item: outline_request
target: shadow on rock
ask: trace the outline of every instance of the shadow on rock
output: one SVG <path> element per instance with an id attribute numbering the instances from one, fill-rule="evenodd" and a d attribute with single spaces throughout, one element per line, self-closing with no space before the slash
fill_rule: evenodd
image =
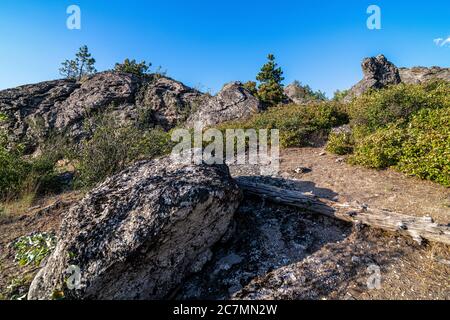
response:
<path id="1" fill-rule="evenodd" d="M 366 285 L 366 268 L 373 264 L 383 266 L 391 257 L 403 255 L 400 249 L 389 247 L 380 234 L 362 226 L 355 227 L 351 224 L 294 208 L 277 205 L 260 199 L 247 196 L 236 213 L 234 221 L 234 228 L 226 242 L 215 246 L 212 259 L 205 267 L 201 273 L 196 274 L 186 281 L 175 297 L 180 300 L 189 299 L 318 299 L 332 296 L 338 292 L 340 298 L 345 297 L 350 281 L 360 276 L 361 287 Z M 311 182 L 292 181 L 278 178 L 262 177 L 251 177 L 259 182 L 315 194 L 319 197 L 336 198 L 338 194 L 329 189 L 319 188 Z M 370 253 L 374 241 L 379 241 L 380 251 L 374 254 Z"/>
<path id="2" fill-rule="evenodd" d="M 352 229 L 350 224 L 323 217 L 296 209 L 277 205 L 258 199 L 247 197 L 236 213 L 234 223 L 234 228 L 227 242 L 217 245 L 214 250 L 214 256 L 201 273 L 195 275 L 185 282 L 177 296 L 178 299 L 227 299 L 232 298 L 254 279 L 265 275 L 275 270 L 301 261 L 320 249 L 326 244 L 340 242 L 350 235 Z M 260 182 L 311 193 L 332 198 L 338 197 L 336 193 L 328 189 L 317 188 L 314 183 L 310 182 L 289 181 L 284 179 L 264 177 L 252 177 Z"/>

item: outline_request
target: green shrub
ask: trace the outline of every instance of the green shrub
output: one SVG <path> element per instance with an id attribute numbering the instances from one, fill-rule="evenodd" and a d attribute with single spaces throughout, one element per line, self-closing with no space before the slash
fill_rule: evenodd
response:
<path id="1" fill-rule="evenodd" d="M 21 192 L 23 188 L 24 183 L 26 179 L 29 175 L 31 171 L 31 167 L 30 163 L 26 161 L 22 158 L 22 154 L 20 150 L 8 150 L 5 146 L 0 146 L 0 199 L 4 199 L 8 197 L 13 197 Z"/>
<path id="2" fill-rule="evenodd" d="M 280 132 L 280 145 L 283 147 L 300 147 L 308 145 L 309 141 L 308 137 L 312 134 L 321 131 L 328 133 L 331 128 L 344 124 L 348 121 L 347 116 L 342 112 L 339 104 L 333 103 L 317 103 L 319 104 L 297 105 L 293 105 L 273 107 L 262 113 L 254 115 L 251 119 L 244 121 L 233 122 L 222 125 L 218 128 L 222 130 L 229 129 L 253 129 L 257 130 L 262 129 L 278 129 Z"/>
<path id="3" fill-rule="evenodd" d="M 407 124 L 393 124 L 384 129 L 379 129 L 356 143 L 354 154 L 349 159 L 349 163 L 380 169 L 391 167 L 410 175 L 437 182 L 445 186 L 450 186 L 450 107 L 438 109 L 423 109 L 415 113 Z"/>
<path id="4" fill-rule="evenodd" d="M 351 133 L 342 132 L 340 133 L 332 133 L 329 135 L 329 139 L 326 148 L 327 151 L 338 155 L 345 155 L 349 154 L 353 152 L 353 141 Z"/>
<path id="5" fill-rule="evenodd" d="M 80 187 L 89 187 L 124 169 L 130 164 L 137 160 L 144 158 L 153 158 L 164 154 L 170 152 L 170 135 L 159 129 L 151 129 L 147 131 L 141 130 L 134 126 L 128 125 L 122 125 L 115 120 L 112 116 L 105 115 L 96 119 L 93 125 L 95 129 L 91 138 L 84 141 L 73 154 L 73 159 L 77 164 L 77 182 Z"/>
<path id="6" fill-rule="evenodd" d="M 426 109 L 421 110 L 414 116 L 407 128 L 407 138 L 403 144 L 402 149 L 402 155 L 397 166 L 398 169 L 407 174 L 417 176 L 423 179 L 431 180 L 439 183 L 445 186 L 450 186 L 450 107 L 448 108 L 434 110 Z"/>
<path id="7" fill-rule="evenodd" d="M 349 159 L 349 163 L 354 164 L 362 165 L 370 168 L 383 169 L 397 164 L 402 154 L 402 146 L 404 139 L 404 132 L 394 126 L 383 129 L 381 129 L 357 142 L 354 148 L 354 154 Z"/>
<path id="8" fill-rule="evenodd" d="M 52 193 L 59 192 L 60 187 L 57 174 L 55 170 L 55 166 L 58 159 L 53 158 L 50 153 L 45 153 L 35 158 L 25 158 L 22 153 L 20 146 L 17 146 L 10 149 L 0 146 L 0 199 L 4 199 L 11 200 L 19 198 L 29 193 L 35 193 L 38 195 L 44 195 Z"/>
<path id="9" fill-rule="evenodd" d="M 392 167 L 407 174 L 434 181 L 446 186 L 450 186 L 450 86 L 448 81 L 434 81 L 424 84 L 403 84 L 376 91 L 371 91 L 358 98 L 354 99 L 348 108 L 352 130 L 351 137 L 331 135 L 327 148 L 331 152 L 342 154 L 353 149 L 353 154 L 348 158 L 349 163 L 361 165 L 372 168 L 381 169 Z"/>
<path id="10" fill-rule="evenodd" d="M 448 82 L 442 81 L 438 81 L 420 85 L 410 84 L 402 84 L 390 87 L 386 89 L 368 92 L 362 96 L 353 100 L 349 107 L 349 111 L 352 125 L 357 126 L 363 126 L 372 132 L 379 128 L 384 127 L 393 122 L 407 122 L 413 113 L 423 108 L 430 108 L 435 109 L 449 106 L 450 102 L 450 98 L 449 93 L 450 91 Z"/>

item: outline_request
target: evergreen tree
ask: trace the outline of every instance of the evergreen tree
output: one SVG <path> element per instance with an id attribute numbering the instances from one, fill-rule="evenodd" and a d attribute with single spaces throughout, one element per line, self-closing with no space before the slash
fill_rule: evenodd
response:
<path id="1" fill-rule="evenodd" d="M 284 80 L 283 73 L 282 69 L 279 67 L 275 61 L 275 57 L 272 53 L 267 56 L 268 62 L 264 64 L 261 70 L 256 79 L 260 82 L 258 89 L 258 96 L 265 105 L 269 106 L 273 106 L 278 104 L 282 102 L 284 98 L 284 94 L 282 81 Z"/>
<path id="2" fill-rule="evenodd" d="M 134 59 L 130 61 L 129 59 L 125 59 L 123 63 L 116 63 L 114 70 L 118 72 L 132 73 L 133 74 L 140 76 L 147 74 L 152 64 L 150 63 L 147 64 L 145 61 L 138 63 Z"/>
<path id="3" fill-rule="evenodd" d="M 71 60 L 67 60 L 62 63 L 62 67 L 60 69 L 60 74 L 67 78 L 72 79 L 81 80 L 84 76 L 91 75 L 97 72 L 94 65 L 96 61 L 89 52 L 87 45 L 81 47 L 77 53 L 75 59 Z"/>

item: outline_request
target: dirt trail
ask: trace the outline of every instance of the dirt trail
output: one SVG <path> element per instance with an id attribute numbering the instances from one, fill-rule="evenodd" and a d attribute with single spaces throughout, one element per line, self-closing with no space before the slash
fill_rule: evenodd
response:
<path id="1" fill-rule="evenodd" d="M 384 209 L 415 216 L 430 216 L 438 223 L 446 224 L 450 222 L 450 189 L 429 181 L 424 181 L 414 177 L 409 177 L 393 170 L 379 170 L 368 169 L 358 166 L 353 166 L 345 163 L 345 158 L 326 153 L 323 148 L 297 148 L 281 150 L 281 176 L 288 180 L 299 180 L 295 187 L 305 192 L 311 192 L 319 196 L 336 200 L 340 202 L 357 201 L 375 208 Z M 248 168 L 236 168 L 232 169 L 233 175 L 258 175 L 257 170 Z"/>

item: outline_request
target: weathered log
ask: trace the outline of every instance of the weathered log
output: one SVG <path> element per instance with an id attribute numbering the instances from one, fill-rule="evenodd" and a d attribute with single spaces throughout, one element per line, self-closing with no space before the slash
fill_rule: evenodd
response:
<path id="1" fill-rule="evenodd" d="M 236 179 L 241 189 L 247 194 L 257 196 L 279 204 L 297 207 L 326 216 L 353 223 L 361 223 L 376 228 L 411 236 L 416 241 L 420 243 L 425 239 L 432 242 L 438 242 L 450 245 L 450 226 L 435 223 L 431 217 L 416 217 L 380 209 L 376 209 L 355 203 L 340 203 L 327 199 L 318 197 L 298 191 L 276 187 L 272 185 L 256 182 L 244 177 L 240 177 Z"/>

